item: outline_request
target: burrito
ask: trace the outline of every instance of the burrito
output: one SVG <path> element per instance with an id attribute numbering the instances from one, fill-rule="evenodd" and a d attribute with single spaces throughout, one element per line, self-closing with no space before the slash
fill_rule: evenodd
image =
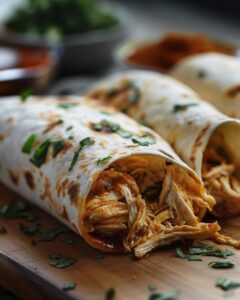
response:
<path id="1" fill-rule="evenodd" d="M 229 118 L 219 112 L 207 102 L 201 101 L 195 92 L 181 83 L 167 76 L 152 72 L 144 71 L 130 71 L 122 74 L 118 74 L 96 85 L 88 94 L 89 97 L 100 99 L 106 103 L 104 104 L 112 105 L 125 112 L 130 116 L 150 127 L 160 134 L 163 138 L 167 140 L 176 152 L 189 166 L 193 168 L 202 179 L 209 194 L 215 198 L 216 202 L 213 212 L 217 217 L 231 217 L 240 214 L 240 180 L 238 171 L 240 166 L 239 140 L 240 132 L 240 122 L 236 119 Z"/>
<path id="2" fill-rule="evenodd" d="M 237 57 L 216 53 L 211 53 L 207 54 L 195 55 L 182 60 L 173 68 L 171 70 L 169 74 L 179 80 L 186 84 L 196 91 L 200 96 L 200 97 L 209 102 L 222 112 L 231 117 L 240 118 L 240 59 Z"/>
<path id="3" fill-rule="evenodd" d="M 82 236 L 84 240 L 92 246 L 106 252 L 130 252 L 141 258 L 155 248 L 182 239 L 206 239 L 215 236 L 220 228 L 218 223 L 205 223 L 201 222 L 206 210 L 211 210 L 215 203 L 214 199 L 208 195 L 199 177 L 177 156 L 168 143 L 151 130 L 139 124 L 113 108 L 109 108 L 96 101 L 92 101 L 86 98 L 68 97 L 57 98 L 51 97 L 32 97 L 26 102 L 21 102 L 19 98 L 1 99 L 0 122 L 0 180 L 8 187 L 42 208 L 57 218 Z"/>

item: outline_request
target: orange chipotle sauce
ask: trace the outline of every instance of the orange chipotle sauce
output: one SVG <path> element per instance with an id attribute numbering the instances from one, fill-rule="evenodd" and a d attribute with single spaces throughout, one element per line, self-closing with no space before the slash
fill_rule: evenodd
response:
<path id="1" fill-rule="evenodd" d="M 169 33 L 158 41 L 140 46 L 130 55 L 128 56 L 127 61 L 132 64 L 154 69 L 166 72 L 177 63 L 182 59 L 186 57 L 194 54 L 210 52 L 219 52 L 227 54 L 234 55 L 236 51 L 231 46 L 214 41 L 203 35 L 199 34 L 193 35 L 181 33 Z"/>

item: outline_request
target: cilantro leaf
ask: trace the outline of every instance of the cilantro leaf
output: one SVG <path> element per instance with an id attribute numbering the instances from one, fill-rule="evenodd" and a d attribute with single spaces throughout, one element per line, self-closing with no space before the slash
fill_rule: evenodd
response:
<path id="1" fill-rule="evenodd" d="M 188 107 L 198 106 L 198 104 L 196 103 L 189 103 L 185 104 L 180 104 L 174 105 L 173 109 L 173 113 L 177 113 L 177 112 L 186 110 Z"/>
<path id="2" fill-rule="evenodd" d="M 62 290 L 63 289 L 65 291 L 67 291 L 72 290 L 76 288 L 76 283 L 74 282 L 68 282 L 64 283 Z"/>
<path id="3" fill-rule="evenodd" d="M 51 143 L 50 139 L 47 139 L 36 149 L 33 156 L 30 160 L 31 163 L 35 165 L 35 166 L 39 168 L 43 164 L 44 164 L 47 154 L 48 149 Z"/>
<path id="4" fill-rule="evenodd" d="M 55 239 L 58 235 L 64 233 L 71 232 L 71 229 L 65 226 L 57 228 L 54 228 L 46 229 L 42 231 L 41 230 L 40 237 L 40 241 L 51 241 Z"/>
<path id="5" fill-rule="evenodd" d="M 33 145 L 36 139 L 36 134 L 31 134 L 27 139 L 24 144 L 22 148 L 22 152 L 28 154 L 30 153 Z"/>
<path id="6" fill-rule="evenodd" d="M 64 147 L 64 142 L 63 140 L 59 140 L 57 141 L 53 141 L 51 142 L 53 146 L 53 158 L 55 158 L 58 154 Z"/>
<path id="7" fill-rule="evenodd" d="M 174 300 L 178 299 L 179 295 L 179 293 L 175 291 L 167 291 L 169 292 L 155 293 L 151 295 L 150 294 L 149 300 Z"/>
<path id="8" fill-rule="evenodd" d="M 138 144 L 142 146 L 148 146 L 156 143 L 156 140 L 152 137 L 147 135 L 143 135 L 143 136 L 137 138 L 133 138 L 132 141 L 133 143 Z"/>
<path id="9" fill-rule="evenodd" d="M 67 258 L 63 257 L 61 258 L 51 262 L 50 264 L 51 266 L 56 268 L 60 268 L 60 269 L 68 267 L 76 263 L 76 259 L 71 258 Z"/>
<path id="10" fill-rule="evenodd" d="M 235 264 L 232 262 L 228 260 L 223 260 L 219 261 L 215 261 L 209 262 L 208 266 L 209 265 L 212 268 L 222 269 L 226 269 L 233 268 Z"/>
<path id="11" fill-rule="evenodd" d="M 104 157 L 97 160 L 97 165 L 103 164 L 108 162 L 111 158 L 111 156 L 106 156 L 108 157 Z"/>
<path id="12" fill-rule="evenodd" d="M 105 300 L 113 300 L 115 298 L 116 292 L 115 288 L 111 287 L 112 288 L 107 289 L 105 295 Z"/>
<path id="13" fill-rule="evenodd" d="M 232 289 L 234 289 L 240 287 L 240 282 L 235 282 L 230 280 L 226 278 L 221 277 L 217 279 L 216 286 L 221 288 L 226 291 Z"/>
<path id="14" fill-rule="evenodd" d="M 33 91 L 30 87 L 29 89 L 26 89 L 21 92 L 20 96 L 21 100 L 23 103 L 27 101 L 28 98 L 32 95 Z"/>

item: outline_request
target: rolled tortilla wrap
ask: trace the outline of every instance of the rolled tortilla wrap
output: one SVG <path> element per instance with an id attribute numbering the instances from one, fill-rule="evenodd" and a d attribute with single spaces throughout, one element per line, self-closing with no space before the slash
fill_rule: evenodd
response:
<path id="1" fill-rule="evenodd" d="M 97 102 L 82 98 L 35 98 L 23 103 L 17 98 L 1 100 L 0 123 L 0 180 L 7 186 L 47 211 L 78 233 L 92 246 L 108 252 L 134 252 L 137 257 L 142 257 L 156 247 L 167 244 L 182 238 L 197 239 L 205 239 L 214 236 L 219 229 L 218 223 L 209 224 L 200 222 L 206 210 L 212 208 L 215 202 L 212 197 L 207 195 L 200 179 L 188 166 L 184 164 L 167 143 L 154 132 L 115 110 L 101 105 Z"/>
<path id="2" fill-rule="evenodd" d="M 240 133 L 240 121 L 227 117 L 222 114 L 209 104 L 201 100 L 191 89 L 171 78 L 157 73 L 144 71 L 130 71 L 110 78 L 96 85 L 88 94 L 90 97 L 103 100 L 106 104 L 114 106 L 124 111 L 130 116 L 137 120 L 142 121 L 157 132 L 170 143 L 179 156 L 201 176 L 208 191 L 216 199 L 217 203 L 213 211 L 215 215 L 223 217 L 229 217 L 240 213 L 240 188 L 238 172 L 240 165 L 239 139 Z"/>
<path id="3" fill-rule="evenodd" d="M 208 54 L 204 54 L 191 56 L 183 60 L 172 69 L 169 74 L 179 80 L 186 84 L 196 91 L 200 96 L 200 97 L 209 102 L 222 112 L 231 117 L 240 118 L 240 58 L 217 53 L 210 53 Z"/>

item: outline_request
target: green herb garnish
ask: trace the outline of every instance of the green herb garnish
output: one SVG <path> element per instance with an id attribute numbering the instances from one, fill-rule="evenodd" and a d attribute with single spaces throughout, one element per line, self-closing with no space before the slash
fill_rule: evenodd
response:
<path id="1" fill-rule="evenodd" d="M 74 152 L 74 154 L 71 164 L 69 168 L 69 171 L 71 171 L 76 163 L 78 159 L 79 155 L 79 154 L 85 147 L 93 145 L 95 142 L 92 138 L 88 137 L 80 141 L 78 150 Z"/>
<path id="2" fill-rule="evenodd" d="M 26 102 L 28 98 L 32 95 L 33 91 L 32 89 L 25 89 L 27 90 L 23 90 L 20 95 L 21 99 L 22 102 Z"/>
<path id="3" fill-rule="evenodd" d="M 121 137 L 126 138 L 131 138 L 132 137 L 132 133 L 123 129 L 120 128 L 117 132 Z"/>
<path id="4" fill-rule="evenodd" d="M 226 278 L 221 277 L 220 279 L 219 277 L 216 283 L 216 286 L 221 288 L 226 291 L 232 289 L 234 289 L 240 287 L 240 282 L 235 282 L 230 280 Z"/>
<path id="5" fill-rule="evenodd" d="M 71 239 L 65 239 L 64 242 L 66 244 L 70 244 L 68 245 L 72 244 L 75 244 L 75 241 Z"/>
<path id="6" fill-rule="evenodd" d="M 148 289 L 151 293 L 152 292 L 156 291 L 157 288 L 156 287 L 154 284 L 150 283 L 149 285 L 148 283 Z"/>
<path id="7" fill-rule="evenodd" d="M 143 135 L 143 136 L 137 138 L 133 138 L 132 141 L 133 143 L 138 144 L 142 146 L 148 146 L 156 143 L 156 140 L 152 137 L 147 135 Z"/>
<path id="8" fill-rule="evenodd" d="M 28 226 L 24 224 L 20 223 L 19 226 L 20 230 L 26 235 L 31 236 L 35 235 L 39 230 L 40 226 L 40 224 L 37 224 L 31 227 Z"/>
<path id="9" fill-rule="evenodd" d="M 173 113 L 176 113 L 180 111 L 183 111 L 190 107 L 196 106 L 199 104 L 195 103 L 189 103 L 185 104 L 180 104 L 174 105 L 173 109 Z"/>
<path id="10" fill-rule="evenodd" d="M 61 103 L 56 106 L 63 109 L 69 109 L 74 107 L 78 105 L 77 103 Z"/>
<path id="11" fill-rule="evenodd" d="M 56 268 L 62 268 L 60 269 L 68 267 L 76 263 L 76 259 L 71 258 L 67 258 L 63 257 L 61 258 L 51 262 L 50 265 Z"/>
<path id="12" fill-rule="evenodd" d="M 22 218 L 24 218 L 30 221 L 33 221 L 37 219 L 37 217 L 34 213 L 30 211 L 28 206 L 25 202 L 21 201 L 12 201 L 0 208 L 0 215 L 7 219 Z"/>
<path id="13" fill-rule="evenodd" d="M 69 135 L 68 140 L 73 140 L 74 138 L 74 136 L 70 136 Z"/>
<path id="14" fill-rule="evenodd" d="M 64 141 L 62 140 L 57 140 L 59 141 L 55 141 L 51 142 L 53 146 L 53 158 L 55 158 L 58 154 L 64 147 Z"/>
<path id="15" fill-rule="evenodd" d="M 188 254 L 184 254 L 184 253 L 181 248 L 176 248 L 176 257 L 183 259 L 186 259 L 190 261 L 202 261 L 202 259 L 194 255 Z"/>
<path id="16" fill-rule="evenodd" d="M 56 253 L 51 253 L 53 254 L 49 254 L 49 259 L 53 260 L 57 260 L 62 258 L 64 257 L 60 254 Z"/>
<path id="17" fill-rule="evenodd" d="M 64 227 L 55 228 L 51 229 L 46 229 L 40 233 L 40 240 L 43 241 L 51 241 L 55 239 L 58 235 L 64 233 L 71 232 L 71 229 L 67 227 L 64 226 Z"/>
<path id="18" fill-rule="evenodd" d="M 104 157 L 97 160 L 97 163 L 98 165 L 107 163 L 111 158 L 111 156 L 106 156 L 108 157 Z"/>
<path id="19" fill-rule="evenodd" d="M 206 71 L 202 69 L 199 69 L 197 72 L 197 77 L 202 78 L 206 77 Z"/>
<path id="20" fill-rule="evenodd" d="M 105 295 L 105 300 L 113 300 L 115 298 L 116 292 L 115 288 L 111 287 L 112 288 L 107 289 Z"/>
<path id="21" fill-rule="evenodd" d="M 5 233 L 7 232 L 6 228 L 2 225 L 0 225 L 0 234 Z"/>
<path id="22" fill-rule="evenodd" d="M 149 300 L 174 300 L 178 299 L 179 295 L 179 293 L 174 291 L 170 291 L 168 292 L 159 293 L 155 293 L 151 295 L 150 294 Z"/>
<path id="23" fill-rule="evenodd" d="M 233 268 L 235 264 L 232 262 L 228 260 L 222 260 L 220 261 L 213 261 L 208 264 L 211 268 L 224 269 Z"/>
<path id="24" fill-rule="evenodd" d="M 51 143 L 50 139 L 47 139 L 36 149 L 33 156 L 30 160 L 31 163 L 35 165 L 35 166 L 39 168 L 43 164 L 44 164 L 47 154 L 48 149 Z"/>
<path id="25" fill-rule="evenodd" d="M 62 290 L 63 289 L 65 291 L 67 291 L 72 290 L 76 288 L 76 283 L 74 282 L 68 282 L 64 283 Z"/>
<path id="26" fill-rule="evenodd" d="M 116 132 L 120 129 L 120 125 L 116 123 L 111 122 L 105 119 L 102 120 L 98 123 L 93 124 L 93 128 L 95 131 L 112 132 Z"/>
<path id="27" fill-rule="evenodd" d="M 25 153 L 29 154 L 31 151 L 33 145 L 36 139 L 36 135 L 35 134 L 31 134 L 27 139 L 24 144 L 22 148 L 22 152 Z"/>
<path id="28" fill-rule="evenodd" d="M 66 128 L 66 131 L 71 131 L 69 130 L 73 129 L 73 126 L 70 126 Z"/>

